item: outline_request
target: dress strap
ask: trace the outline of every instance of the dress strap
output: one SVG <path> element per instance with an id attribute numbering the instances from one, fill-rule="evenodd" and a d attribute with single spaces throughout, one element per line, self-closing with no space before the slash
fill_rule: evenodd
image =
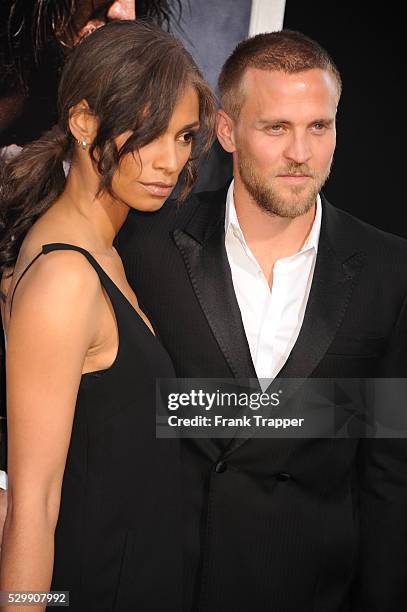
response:
<path id="1" fill-rule="evenodd" d="M 82 253 L 96 271 L 102 284 L 108 292 L 110 298 L 112 299 L 111 292 L 112 286 L 114 291 L 115 286 L 109 277 L 91 254 L 85 249 L 76 245 L 65 243 L 49 243 L 42 246 L 41 250 L 28 265 L 24 270 L 18 279 L 14 287 L 10 303 L 10 316 L 15 292 L 22 278 L 39 257 L 53 251 L 60 250 L 73 250 Z"/>
<path id="2" fill-rule="evenodd" d="M 13 290 L 10 303 L 10 316 L 11 314 L 12 306 L 15 293 L 16 290 L 20 282 L 26 273 L 37 260 L 43 253 L 43 248 L 27 266 L 23 271 L 16 283 Z"/>
<path id="3" fill-rule="evenodd" d="M 91 255 L 89 251 L 79 246 L 66 243 L 50 243 L 42 246 L 42 253 L 46 254 L 50 252 L 60 250 L 73 250 L 79 252 L 84 255 L 89 262 L 95 269 L 99 277 L 102 276 L 107 279 L 111 280 L 98 263 L 95 258 Z"/>

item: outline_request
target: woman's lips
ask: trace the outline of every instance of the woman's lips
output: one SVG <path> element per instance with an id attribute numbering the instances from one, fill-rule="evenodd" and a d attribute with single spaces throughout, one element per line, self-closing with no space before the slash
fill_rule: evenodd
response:
<path id="1" fill-rule="evenodd" d="M 140 185 L 146 189 L 151 195 L 158 197 L 168 197 L 171 193 L 174 187 L 173 183 L 169 185 L 164 183 L 148 183 L 140 182 Z"/>

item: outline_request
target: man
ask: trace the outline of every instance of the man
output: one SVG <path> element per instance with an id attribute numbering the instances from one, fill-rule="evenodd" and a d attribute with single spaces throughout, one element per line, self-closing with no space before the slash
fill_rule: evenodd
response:
<path id="1" fill-rule="evenodd" d="M 215 86 L 220 67 L 241 39 L 260 33 L 275 31 L 284 27 L 293 30 L 298 30 L 319 41 L 330 50 L 341 72 L 344 88 L 338 120 L 341 125 L 340 136 L 335 155 L 335 166 L 325 192 L 335 201 L 340 201 L 342 208 L 383 229 L 407 237 L 407 226 L 404 220 L 404 207 L 399 205 L 400 195 L 404 190 L 404 133 L 386 118 L 402 117 L 404 113 L 403 79 L 398 76 L 403 73 L 406 60 L 404 40 L 404 21 L 398 17 L 393 5 L 380 3 L 349 3 L 338 0 L 325 1 L 267 0 L 182 0 L 181 29 L 177 25 L 178 15 L 170 17 L 170 27 L 192 54 L 211 86 Z M 214 190 L 223 186 L 232 177 L 232 164 L 227 153 L 215 143 L 208 158 L 201 166 L 196 191 Z M 352 184 L 353 201 L 348 200 L 348 184 Z M 382 201 L 386 201 L 387 214 L 383 216 Z M 345 172 L 348 181 L 342 181 Z M 359 147 L 353 146 L 356 138 Z"/>
<path id="2" fill-rule="evenodd" d="M 302 378 L 405 377 L 407 373 L 407 271 L 401 263 L 407 258 L 407 241 L 378 230 L 331 206 L 320 191 L 331 168 L 336 138 L 335 117 L 341 90 L 341 78 L 331 59 L 318 44 L 298 33 L 285 31 L 257 36 L 240 44 L 227 61 L 219 78 L 222 109 L 218 118 L 218 137 L 223 147 L 233 155 L 234 183 L 220 191 L 194 195 L 181 207 L 169 201 L 158 214 L 131 213 L 118 239 L 128 278 L 173 360 L 178 377 L 213 378 Z M 229 441 L 189 439 L 183 441 L 185 512 L 185 610 L 194 612 L 245 611 L 397 612 L 407 606 L 407 445 L 405 440 L 255 439 L 249 435 Z M 172 181 L 173 157 L 170 151 L 157 170 L 157 180 Z"/>

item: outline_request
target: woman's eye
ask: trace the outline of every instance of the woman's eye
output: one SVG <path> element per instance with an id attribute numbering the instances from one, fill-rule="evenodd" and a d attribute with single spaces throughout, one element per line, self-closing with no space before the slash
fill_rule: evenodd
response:
<path id="1" fill-rule="evenodd" d="M 180 138 L 183 143 L 187 144 L 191 143 L 194 139 L 195 137 L 195 133 L 191 132 L 188 132 L 181 135 Z"/>

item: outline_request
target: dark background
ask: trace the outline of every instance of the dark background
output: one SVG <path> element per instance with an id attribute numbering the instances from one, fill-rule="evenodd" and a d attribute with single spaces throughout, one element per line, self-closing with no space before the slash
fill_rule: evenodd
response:
<path id="1" fill-rule="evenodd" d="M 406 63 L 405 40 L 406 35 L 405 24 L 395 3 L 379 3 L 375 7 L 372 2 L 316 1 L 286 1 L 284 27 L 299 30 L 314 38 L 328 50 L 341 72 L 343 83 L 343 92 L 337 118 L 337 148 L 331 175 L 323 192 L 333 204 L 355 215 L 380 228 L 407 238 L 406 203 L 405 191 L 406 169 L 405 130 L 406 104 L 404 94 L 405 67 Z"/>

